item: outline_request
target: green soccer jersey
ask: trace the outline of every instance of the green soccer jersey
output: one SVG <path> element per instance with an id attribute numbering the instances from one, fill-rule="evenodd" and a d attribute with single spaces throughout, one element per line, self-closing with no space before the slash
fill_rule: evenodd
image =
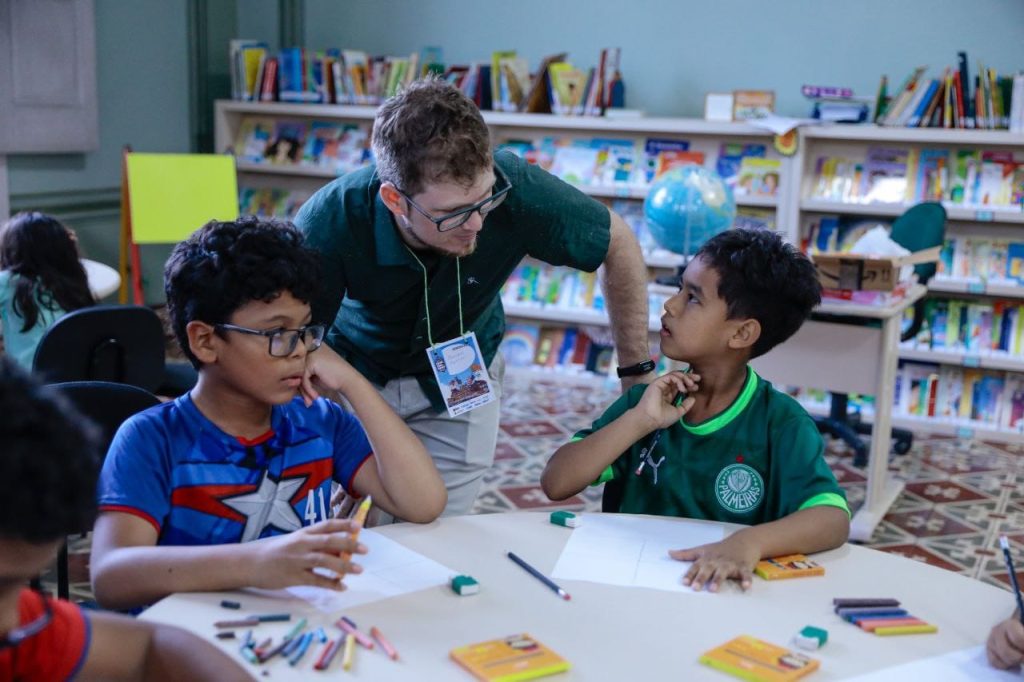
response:
<path id="1" fill-rule="evenodd" d="M 641 449 L 651 440 L 649 435 L 634 445 L 605 470 L 598 482 L 607 482 L 605 495 L 614 511 L 702 519 L 753 525 L 773 521 L 805 508 L 824 505 L 840 507 L 849 513 L 845 497 L 823 457 L 824 443 L 812 419 L 801 406 L 748 368 L 748 377 L 736 400 L 722 414 L 694 426 L 682 420 L 665 429 L 654 451 L 638 476 Z M 609 424 L 638 403 L 646 386 L 638 384 L 611 405 L 592 426 L 577 433 L 574 439 L 580 439 Z"/>

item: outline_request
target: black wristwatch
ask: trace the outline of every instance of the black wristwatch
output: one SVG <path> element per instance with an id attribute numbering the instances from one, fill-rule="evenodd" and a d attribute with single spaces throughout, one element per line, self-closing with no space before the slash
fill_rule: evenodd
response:
<path id="1" fill-rule="evenodd" d="M 655 370 L 656 364 L 653 360 L 649 359 L 630 366 L 622 367 L 618 367 L 616 371 L 619 378 L 630 376 L 637 376 L 646 374 Z"/>

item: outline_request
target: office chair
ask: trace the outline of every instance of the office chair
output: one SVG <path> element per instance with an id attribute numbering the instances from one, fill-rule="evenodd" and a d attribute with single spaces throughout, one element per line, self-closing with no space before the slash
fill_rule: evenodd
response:
<path id="1" fill-rule="evenodd" d="M 136 413 L 160 403 L 159 399 L 147 391 L 133 385 L 100 381 L 74 381 L 54 384 L 51 386 L 69 400 L 79 412 L 97 424 L 101 428 L 100 451 L 104 457 L 117 430 L 123 422 Z M 65 542 L 59 553 L 57 563 L 57 586 L 59 599 L 69 598 L 69 572 L 67 543 Z M 78 531 L 84 533 L 89 532 L 92 528 L 83 528 Z"/>
<path id="2" fill-rule="evenodd" d="M 894 242 L 913 252 L 942 245 L 945 237 L 946 211 L 939 202 L 925 202 L 911 207 L 893 222 L 890 235 Z M 859 422 L 859 416 L 853 420 L 848 413 L 848 395 L 832 393 L 831 397 L 830 414 L 826 417 L 815 417 L 815 422 L 822 433 L 841 439 L 853 449 L 855 466 L 863 466 L 867 464 L 868 446 L 859 435 L 871 433 L 871 425 Z M 924 321 L 925 303 L 923 298 L 914 303 L 913 310 L 913 322 L 901 333 L 901 341 L 912 339 L 918 334 Z M 893 428 L 894 450 L 897 454 L 906 454 L 912 447 L 913 433 L 907 429 Z M 925 285 L 936 272 L 936 264 L 928 263 L 915 266 L 915 272 L 920 283 Z"/>
<path id="3" fill-rule="evenodd" d="M 163 329 L 159 317 L 152 309 L 142 306 L 116 305 L 98 305 L 71 312 L 57 320 L 44 335 L 37 347 L 32 370 L 48 383 L 76 381 L 104 381 L 134 385 L 151 392 L 155 391 L 165 379 L 165 350 Z"/>

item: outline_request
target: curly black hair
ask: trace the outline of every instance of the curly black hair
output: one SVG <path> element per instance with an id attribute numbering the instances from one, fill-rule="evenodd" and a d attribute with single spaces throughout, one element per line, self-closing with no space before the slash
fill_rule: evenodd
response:
<path id="1" fill-rule="evenodd" d="M 165 265 L 164 280 L 170 323 L 183 352 L 197 370 L 201 364 L 190 349 L 186 329 L 189 322 L 199 320 L 212 325 L 226 323 L 236 310 L 253 300 L 269 302 L 286 291 L 299 300 L 308 303 L 313 299 L 319 279 L 319 259 L 316 252 L 304 246 L 302 234 L 290 223 L 242 215 L 234 222 L 211 221 L 176 246 Z"/>
<path id="2" fill-rule="evenodd" d="M 96 487 L 100 461 L 98 429 L 78 413 L 56 390 L 43 386 L 8 358 L 0 358 L 0 508 L 0 538 L 43 544 L 91 527 L 96 515 Z"/>
<path id="3" fill-rule="evenodd" d="M 716 235 L 703 245 L 696 255 L 719 274 L 718 296 L 726 302 L 728 319 L 751 318 L 760 322 L 761 333 L 751 350 L 751 359 L 761 356 L 794 334 L 821 300 L 821 288 L 814 266 L 808 258 L 773 231 L 762 229 L 733 229 Z"/>

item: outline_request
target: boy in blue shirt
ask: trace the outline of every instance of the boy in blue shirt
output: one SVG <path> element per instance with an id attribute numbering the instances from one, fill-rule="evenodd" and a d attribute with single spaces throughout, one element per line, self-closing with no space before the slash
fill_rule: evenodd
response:
<path id="1" fill-rule="evenodd" d="M 844 495 L 823 458 L 824 443 L 809 415 L 796 402 L 759 377 L 747 363 L 793 335 L 820 300 L 820 287 L 812 263 L 772 231 L 739 229 L 720 234 L 708 241 L 684 270 L 679 293 L 666 302 L 661 331 L 661 350 L 667 357 L 688 363 L 691 373 L 671 372 L 647 386 L 636 386 L 609 407 L 601 418 L 555 452 L 542 475 L 542 487 L 551 500 L 567 499 L 595 481 L 605 483 L 605 510 L 715 520 L 751 525 L 718 543 L 671 552 L 674 559 L 693 562 L 682 582 L 715 592 L 725 579 L 738 579 L 743 589 L 750 587 L 753 568 L 760 559 L 795 553 L 812 553 L 842 545 L 849 533 L 849 512 Z M 664 428 L 655 451 L 639 458 L 651 432 Z M 676 398 L 680 392 L 689 394 L 677 407 Z"/>
<path id="2" fill-rule="evenodd" d="M 138 414 L 119 428 L 102 469 L 99 497 L 100 509 L 93 536 L 92 578 L 97 600 L 106 607 L 122 609 L 147 604 L 175 592 L 225 590 L 249 586 L 273 588 L 304 584 L 343 590 L 341 579 L 328 579 L 313 569 L 329 569 L 340 576 L 360 569 L 339 554 L 366 552 L 349 537 L 354 527 L 349 521 L 330 518 L 332 481 L 355 497 L 370 494 L 381 509 L 411 522 L 429 522 L 439 515 L 447 502 L 444 485 L 423 445 L 386 404 L 372 385 L 328 347 L 320 347 L 325 327 L 312 323 L 310 305 L 317 282 L 317 258 L 293 227 L 246 216 L 235 222 L 210 222 L 174 249 L 164 271 L 170 321 L 183 350 L 200 374 L 195 389 L 175 400 Z M 322 393 L 350 401 L 358 420 L 333 401 L 318 397 Z"/>

